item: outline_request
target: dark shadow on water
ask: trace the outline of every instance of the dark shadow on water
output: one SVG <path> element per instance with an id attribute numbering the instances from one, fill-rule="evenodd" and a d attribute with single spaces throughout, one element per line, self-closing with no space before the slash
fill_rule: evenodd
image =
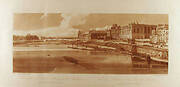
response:
<path id="1" fill-rule="evenodd" d="M 24 73 L 61 73 L 82 74 L 82 73 L 85 74 L 167 74 L 167 68 L 156 68 L 138 67 L 132 67 L 132 65 L 119 64 L 107 63 L 96 63 L 84 62 L 77 59 L 78 63 L 73 63 L 66 60 L 62 57 L 63 58 L 30 58 L 32 59 L 26 58 L 17 58 L 13 59 L 13 72 Z"/>

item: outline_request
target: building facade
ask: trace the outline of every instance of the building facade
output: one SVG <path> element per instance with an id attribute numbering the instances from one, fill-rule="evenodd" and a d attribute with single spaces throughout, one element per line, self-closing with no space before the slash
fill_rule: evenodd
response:
<path id="1" fill-rule="evenodd" d="M 132 39 L 149 39 L 152 34 L 152 31 L 155 30 L 156 30 L 157 26 L 155 25 L 139 24 L 131 24 L 131 29 L 132 27 L 131 31 L 132 29 Z"/>
<path id="2" fill-rule="evenodd" d="M 89 38 L 92 39 L 104 40 L 108 40 L 111 39 L 111 35 L 109 30 L 92 30 L 90 31 L 89 32 Z"/>
<path id="3" fill-rule="evenodd" d="M 120 40 L 125 40 L 132 39 L 132 33 L 131 26 L 129 25 L 125 25 L 127 26 L 122 26 L 120 30 L 119 35 Z"/>
<path id="4" fill-rule="evenodd" d="M 110 27 L 109 31 L 110 29 L 111 39 L 118 40 L 120 39 L 119 35 L 120 37 L 120 32 L 121 26 L 116 25 L 118 24 L 113 24 L 111 28 Z"/>
<path id="5" fill-rule="evenodd" d="M 156 30 L 157 26 L 156 25 L 152 25 L 142 24 L 134 23 L 132 24 L 131 24 L 124 26 L 121 27 L 120 32 L 119 34 L 121 39 L 127 39 L 125 40 L 132 39 L 149 39 L 152 34 L 152 31 L 155 30 Z"/>
<path id="6" fill-rule="evenodd" d="M 124 40 L 141 39 L 150 39 L 151 35 L 152 37 L 153 31 L 156 31 L 156 35 L 162 36 L 165 34 L 159 35 L 161 34 L 157 32 L 164 32 L 166 31 L 161 31 L 165 29 L 161 26 L 158 27 L 158 30 L 160 31 L 155 30 L 157 29 L 157 25 L 140 24 L 136 23 L 132 23 L 124 26 L 120 26 L 116 24 L 114 24 L 110 27 L 106 28 L 108 29 L 100 30 L 91 30 L 87 33 L 85 33 L 79 32 L 78 37 L 84 39 L 92 39 L 109 40 Z M 164 37 L 161 37 L 162 40 L 164 40 Z"/>
<path id="7" fill-rule="evenodd" d="M 79 30 L 78 35 L 79 40 L 87 40 L 85 41 L 89 40 L 89 32 L 86 32 L 80 31 Z"/>
<path id="8" fill-rule="evenodd" d="M 164 44 L 165 45 L 166 44 L 167 46 L 168 42 L 168 24 L 159 24 L 157 27 L 157 29 L 153 31 L 151 38 L 151 42 L 157 44 Z"/>

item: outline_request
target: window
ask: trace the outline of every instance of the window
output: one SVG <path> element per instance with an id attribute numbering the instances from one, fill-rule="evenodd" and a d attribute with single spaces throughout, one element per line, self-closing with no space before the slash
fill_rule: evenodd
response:
<path id="1" fill-rule="evenodd" d="M 137 32 L 135 33 L 139 33 L 139 28 L 137 28 Z"/>
<path id="2" fill-rule="evenodd" d="M 139 30 L 139 33 L 143 32 L 142 31 L 141 27 Z"/>
<path id="3" fill-rule="evenodd" d="M 144 31 L 145 34 L 147 31 L 146 32 L 147 28 L 145 28 Z"/>
<path id="4" fill-rule="evenodd" d="M 150 33 L 150 28 L 148 28 L 148 33 Z"/>

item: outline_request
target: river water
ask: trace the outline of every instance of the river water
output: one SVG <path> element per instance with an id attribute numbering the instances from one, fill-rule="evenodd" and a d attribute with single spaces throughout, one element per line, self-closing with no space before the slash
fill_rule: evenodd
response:
<path id="1" fill-rule="evenodd" d="M 19 46 L 15 46 L 13 50 L 13 56 L 14 60 L 13 64 L 14 70 L 12 71 L 16 72 L 43 73 L 81 73 L 100 74 L 152 74 L 156 74 L 167 73 L 167 69 L 158 69 L 140 68 L 136 68 L 132 67 L 132 63 L 130 55 L 117 53 L 113 52 L 93 51 L 84 50 L 68 48 L 68 45 L 60 44 L 61 45 L 49 44 L 47 45 L 37 45 Z M 78 60 L 79 64 L 77 65 L 65 60 L 64 57 L 69 57 Z"/>

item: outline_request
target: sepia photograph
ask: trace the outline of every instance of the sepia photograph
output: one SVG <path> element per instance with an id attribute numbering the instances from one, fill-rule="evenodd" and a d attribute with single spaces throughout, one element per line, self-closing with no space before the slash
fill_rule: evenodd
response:
<path id="1" fill-rule="evenodd" d="M 14 13 L 13 16 L 13 73 L 47 73 L 70 74 L 168 74 L 168 34 L 169 30 L 168 23 L 168 14 L 144 14 L 102 13 Z"/>

